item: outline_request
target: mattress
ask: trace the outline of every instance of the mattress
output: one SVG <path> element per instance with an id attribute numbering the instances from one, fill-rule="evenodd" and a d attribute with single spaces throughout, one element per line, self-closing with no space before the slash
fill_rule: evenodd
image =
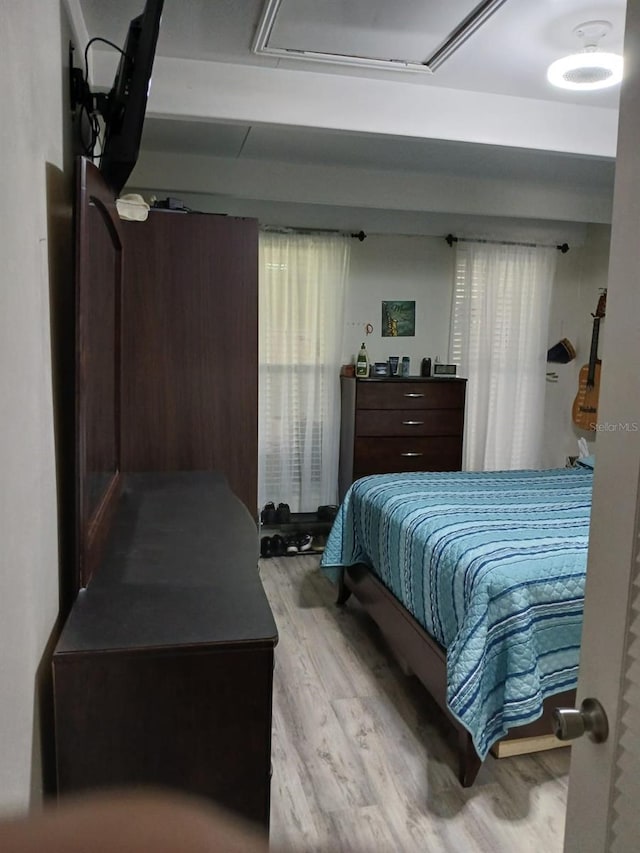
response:
<path id="1" fill-rule="evenodd" d="M 357 480 L 347 492 L 327 542 L 320 567 L 335 582 L 344 567 L 363 562 L 446 651 L 449 710 L 470 732 L 479 757 L 484 758 L 493 743 L 511 728 L 534 721 L 541 715 L 544 698 L 575 686 L 577 679 L 593 473 L 589 467 L 538 471 L 472 472 L 440 472 L 376 475 Z"/>

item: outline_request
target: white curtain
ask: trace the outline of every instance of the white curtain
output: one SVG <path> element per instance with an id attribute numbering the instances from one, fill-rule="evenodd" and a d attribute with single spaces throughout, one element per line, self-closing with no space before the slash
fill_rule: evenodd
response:
<path id="1" fill-rule="evenodd" d="M 344 322 L 344 303 L 350 251 L 349 238 L 338 235 L 260 233 L 259 258 L 259 473 L 258 492 L 260 507 L 269 501 L 288 503 L 292 512 L 313 512 L 320 504 L 337 503 L 340 409 L 339 378 Z"/>
<path id="2" fill-rule="evenodd" d="M 460 366 L 459 374 L 468 379 L 465 431 L 464 466 L 466 470 L 498 470 L 541 467 L 549 311 L 557 251 L 553 248 L 458 241 L 456 248 L 456 269 L 449 357 Z"/>

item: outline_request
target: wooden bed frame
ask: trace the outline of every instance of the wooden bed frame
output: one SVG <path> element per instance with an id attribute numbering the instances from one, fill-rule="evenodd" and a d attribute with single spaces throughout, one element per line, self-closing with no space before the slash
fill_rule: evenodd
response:
<path id="1" fill-rule="evenodd" d="M 458 776 L 463 788 L 472 785 L 482 764 L 473 744 L 470 734 L 450 712 L 446 703 L 447 681 L 446 652 L 419 624 L 404 607 L 369 570 L 367 566 L 360 564 L 344 568 L 339 585 L 337 604 L 344 605 L 352 593 L 376 623 L 399 661 L 405 673 L 416 675 L 439 706 L 457 733 L 458 741 Z M 512 729 L 491 751 L 497 758 L 565 745 L 552 736 L 551 715 L 554 708 L 560 706 L 573 707 L 575 703 L 575 690 L 560 693 L 545 700 L 542 717 L 532 723 Z"/>

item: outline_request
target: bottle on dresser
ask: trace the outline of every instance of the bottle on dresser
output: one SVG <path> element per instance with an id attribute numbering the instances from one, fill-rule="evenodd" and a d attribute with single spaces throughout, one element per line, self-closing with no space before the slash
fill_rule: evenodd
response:
<path id="1" fill-rule="evenodd" d="M 363 377 L 365 378 L 369 376 L 369 361 L 365 343 L 363 342 L 358 353 L 355 372 L 357 377 Z"/>

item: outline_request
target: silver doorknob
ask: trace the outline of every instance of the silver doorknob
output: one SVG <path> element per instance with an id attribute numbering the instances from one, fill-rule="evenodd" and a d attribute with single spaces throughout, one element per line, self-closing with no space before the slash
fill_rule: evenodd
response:
<path id="1" fill-rule="evenodd" d="M 558 740 L 566 741 L 581 737 L 586 731 L 593 742 L 600 743 L 606 740 L 609 732 L 608 721 L 605 710 L 598 700 L 591 698 L 587 698 L 582 703 L 580 709 L 558 708 L 554 709 L 552 716 L 553 731 Z"/>

